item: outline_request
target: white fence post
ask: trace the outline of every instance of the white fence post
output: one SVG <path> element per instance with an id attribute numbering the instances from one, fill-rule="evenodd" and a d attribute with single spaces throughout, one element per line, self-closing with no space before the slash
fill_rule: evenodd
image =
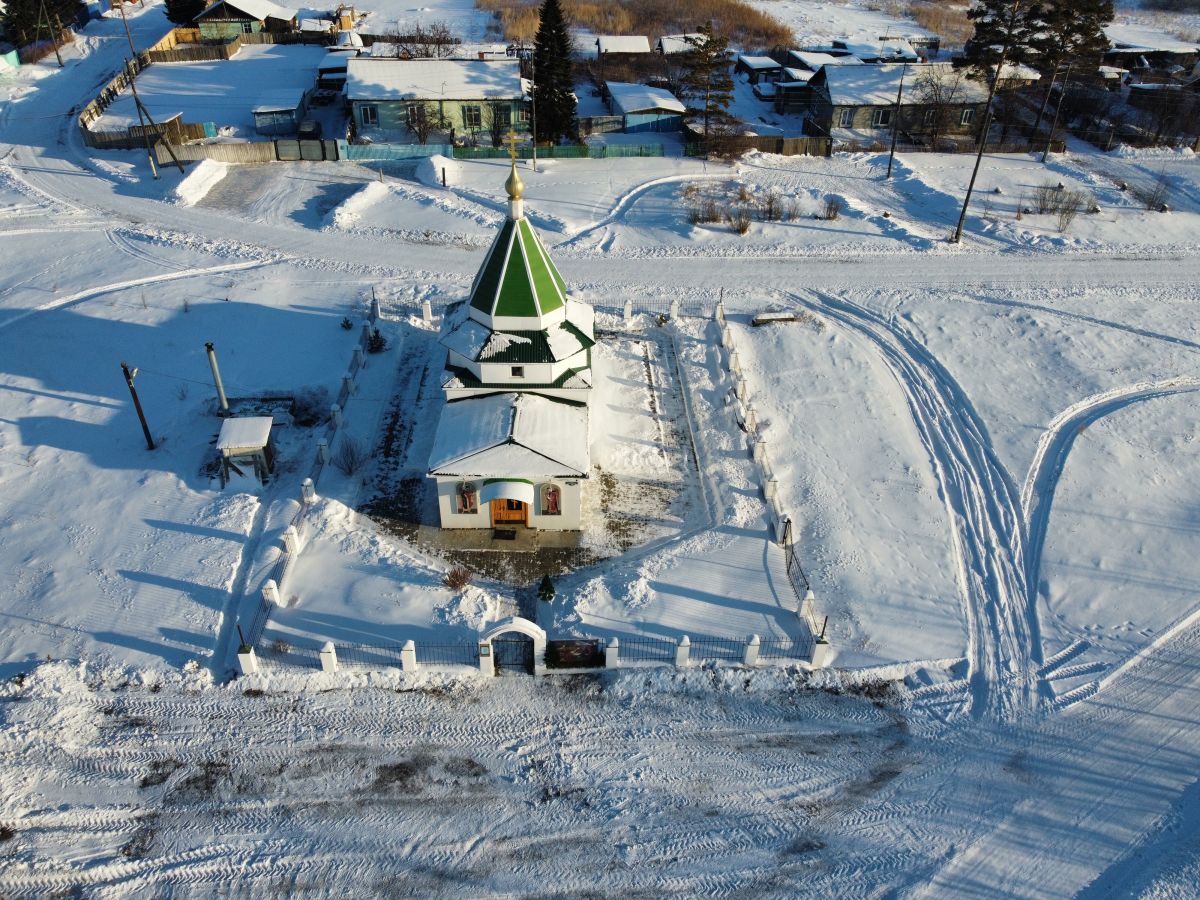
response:
<path id="1" fill-rule="evenodd" d="M 752 635 L 745 645 L 743 660 L 744 666 L 756 666 L 758 662 L 761 642 L 759 635 Z"/>
<path id="2" fill-rule="evenodd" d="M 766 443 L 763 439 L 753 440 L 752 447 L 752 453 L 754 462 L 761 465 L 765 458 L 766 448 Z"/>
<path id="3" fill-rule="evenodd" d="M 319 655 L 322 672 L 337 672 L 339 667 L 335 648 L 332 642 L 326 642 L 321 650 Z"/>
<path id="4" fill-rule="evenodd" d="M 680 303 L 678 298 L 672 298 L 670 305 L 670 317 L 674 320 L 678 320 L 680 313 Z"/>
<path id="5" fill-rule="evenodd" d="M 284 547 L 289 554 L 297 554 L 299 551 L 299 536 L 297 530 L 294 525 L 289 525 L 284 531 L 282 535 L 282 540 Z"/>
<path id="6" fill-rule="evenodd" d="M 773 504 L 778 492 L 778 481 L 773 477 L 769 477 L 764 484 L 764 495 L 768 504 Z"/>
<path id="7" fill-rule="evenodd" d="M 353 377 L 348 374 L 342 377 L 341 384 L 341 390 L 345 395 L 348 400 L 355 388 Z"/>
<path id="8" fill-rule="evenodd" d="M 306 477 L 301 484 L 301 498 L 303 503 L 307 505 L 315 502 L 316 497 L 314 484 L 311 477 Z"/>
<path id="9" fill-rule="evenodd" d="M 371 327 L 369 323 L 364 322 L 360 336 L 361 345 L 366 346 L 371 336 Z"/>
<path id="10" fill-rule="evenodd" d="M 335 431 L 341 427 L 343 419 L 342 407 L 339 404 L 333 403 L 330 410 L 331 420 L 334 426 Z"/>
<path id="11" fill-rule="evenodd" d="M 479 644 L 479 667 L 482 674 L 488 676 L 495 676 L 494 659 L 492 655 L 492 646 L 490 642 L 482 640 Z"/>
<path id="12" fill-rule="evenodd" d="M 432 306 L 430 300 L 426 299 L 422 303 L 422 319 L 424 324 L 431 325 L 433 320 Z"/>
<path id="13" fill-rule="evenodd" d="M 328 463 L 329 459 L 329 444 L 327 439 L 322 438 L 317 441 L 317 454 L 318 460 L 322 463 Z"/>
<path id="14" fill-rule="evenodd" d="M 623 305 L 623 321 L 627 323 L 632 319 L 632 302 L 628 298 Z"/>
<path id="15" fill-rule="evenodd" d="M 675 667 L 686 667 L 689 665 L 690 645 L 690 639 L 687 635 L 683 635 L 680 639 L 676 648 L 675 663 Z"/>
<path id="16" fill-rule="evenodd" d="M 401 666 L 403 671 L 408 672 L 417 670 L 418 666 L 416 657 L 415 644 L 414 640 L 410 639 L 406 641 L 401 650 Z"/>
<path id="17" fill-rule="evenodd" d="M 620 667 L 619 648 L 619 642 L 618 638 L 614 637 L 610 639 L 605 651 L 605 668 L 610 668 L 614 669 Z"/>
<path id="18" fill-rule="evenodd" d="M 359 369 L 363 366 L 365 359 L 363 349 L 361 345 L 355 345 L 352 361 L 352 365 L 355 370 Z"/>
<path id="19" fill-rule="evenodd" d="M 821 668 L 825 666 L 830 645 L 827 641 L 819 640 L 814 643 L 812 657 L 810 662 L 813 668 Z"/>
<path id="20" fill-rule="evenodd" d="M 282 606 L 281 600 L 277 583 L 272 579 L 268 579 L 263 586 L 262 591 L 263 598 L 276 606 Z"/>
<path id="21" fill-rule="evenodd" d="M 757 431 L 757 419 L 755 410 L 752 404 L 746 404 L 743 418 L 745 427 L 747 431 L 752 433 Z"/>
<path id="22" fill-rule="evenodd" d="M 247 647 L 240 648 L 237 655 L 240 671 L 243 676 L 259 674 L 259 664 L 253 647 Z"/>
<path id="23" fill-rule="evenodd" d="M 729 354 L 729 369 L 732 373 L 739 374 L 741 373 L 740 359 L 736 349 L 730 349 Z"/>
<path id="24" fill-rule="evenodd" d="M 371 322 L 376 322 L 381 316 L 380 304 L 372 289 L 372 295 L 370 309 L 370 318 Z"/>
<path id="25" fill-rule="evenodd" d="M 717 302 L 714 313 L 714 317 L 723 327 L 726 320 L 723 299 Z"/>

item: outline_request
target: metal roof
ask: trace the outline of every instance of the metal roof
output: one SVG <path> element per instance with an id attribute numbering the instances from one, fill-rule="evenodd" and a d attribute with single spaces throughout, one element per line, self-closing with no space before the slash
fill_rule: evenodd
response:
<path id="1" fill-rule="evenodd" d="M 349 100 L 511 100 L 524 98 L 518 60 L 484 60 L 428 59 L 403 60 L 368 57 L 359 57 L 348 61 L 346 96 Z"/>

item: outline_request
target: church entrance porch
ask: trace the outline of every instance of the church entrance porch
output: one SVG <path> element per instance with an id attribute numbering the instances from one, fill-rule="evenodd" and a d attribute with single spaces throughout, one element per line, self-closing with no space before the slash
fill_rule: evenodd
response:
<path id="1" fill-rule="evenodd" d="M 528 522 L 528 506 L 524 501 L 513 499 L 496 499 L 491 501 L 491 507 L 492 523 L 494 527 L 500 527 L 516 525 L 526 526 Z"/>

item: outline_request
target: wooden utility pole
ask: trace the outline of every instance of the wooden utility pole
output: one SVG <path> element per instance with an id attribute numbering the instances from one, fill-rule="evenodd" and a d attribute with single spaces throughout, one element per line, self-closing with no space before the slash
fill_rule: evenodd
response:
<path id="1" fill-rule="evenodd" d="M 901 109 L 902 96 L 904 80 L 907 70 L 907 63 L 905 63 L 899 84 L 896 101 L 895 118 L 893 124 L 891 144 L 887 171 L 885 179 L 890 179 L 892 176 L 894 156 L 896 147 Z"/>
<path id="2" fill-rule="evenodd" d="M 45 5 L 45 0 L 41 0 L 38 27 L 38 36 L 39 38 L 43 22 L 48 31 L 53 27 Z M 51 33 L 51 40 L 58 65 L 63 69 L 64 63 L 59 48 L 58 42 L 62 29 Z M 57 15 L 54 22 L 58 22 Z"/>
<path id="3" fill-rule="evenodd" d="M 146 119 L 143 113 L 143 108 L 136 90 L 136 74 L 131 60 L 127 59 L 126 64 L 126 72 L 134 100 L 151 171 L 155 181 L 160 178 L 153 152 L 149 132 L 146 126 Z"/>
<path id="4" fill-rule="evenodd" d="M 1056 128 L 1057 128 L 1063 104 L 1065 102 L 1067 90 L 1069 86 L 1069 77 L 1072 65 L 1068 65 L 1064 76 L 1059 103 L 1057 104 L 1052 124 L 1047 139 L 1047 143 L 1042 155 L 1041 162 L 1045 165 L 1050 150 Z"/>
<path id="5" fill-rule="evenodd" d="M 134 379 L 138 371 L 135 367 L 131 370 L 125 361 L 120 364 L 132 398 L 149 450 L 155 450 L 156 446 L 147 423 L 134 383 Z"/>

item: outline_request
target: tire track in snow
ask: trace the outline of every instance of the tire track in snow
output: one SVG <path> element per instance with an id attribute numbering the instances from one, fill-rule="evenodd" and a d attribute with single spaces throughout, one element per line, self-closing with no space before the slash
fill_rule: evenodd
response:
<path id="1" fill-rule="evenodd" d="M 930 456 L 951 524 L 952 541 L 968 630 L 968 655 L 972 713 L 1002 719 L 1033 709 L 1036 703 L 1034 650 L 1040 648 L 1024 579 L 1022 519 L 1018 492 L 995 451 L 981 419 L 956 381 L 920 342 L 896 322 L 846 300 L 813 290 L 808 297 L 787 293 L 793 302 L 838 322 L 873 343 L 905 395 L 920 438 Z"/>
<path id="2" fill-rule="evenodd" d="M 1177 377 L 1155 382 L 1144 382 L 1099 393 L 1073 404 L 1054 417 L 1039 440 L 1035 455 L 1021 491 L 1021 507 L 1024 512 L 1027 538 L 1026 568 L 1025 577 L 1030 608 L 1034 608 L 1039 594 L 1040 566 L 1056 488 L 1076 436 L 1089 425 L 1110 414 L 1140 401 L 1200 390 L 1200 378 Z"/>
<path id="3" fill-rule="evenodd" d="M 203 268 L 193 268 L 180 271 L 143 277 L 94 287 L 52 300 L 12 316 L 0 322 L 0 329 L 4 329 L 37 314 L 64 309 L 108 293 L 133 287 L 236 271 L 243 271 L 268 265 L 270 261 L 255 260 Z"/>

